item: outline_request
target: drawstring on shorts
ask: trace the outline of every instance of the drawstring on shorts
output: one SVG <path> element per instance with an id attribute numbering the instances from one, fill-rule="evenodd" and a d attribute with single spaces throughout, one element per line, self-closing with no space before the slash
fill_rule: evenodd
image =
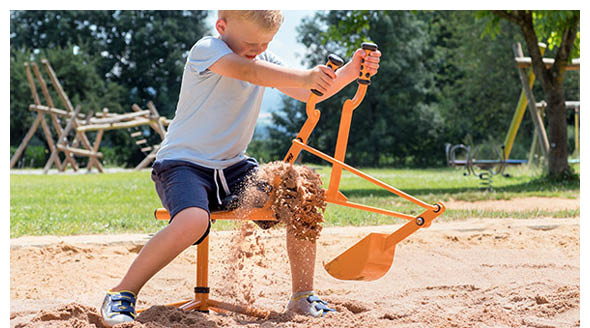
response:
<path id="1" fill-rule="evenodd" d="M 222 169 L 214 169 L 214 179 L 216 187 L 216 192 L 217 200 L 219 205 L 223 205 L 221 200 L 220 195 L 219 185 L 217 181 L 217 177 L 219 176 L 219 179 L 226 195 L 226 196 L 230 195 L 230 191 Z"/>

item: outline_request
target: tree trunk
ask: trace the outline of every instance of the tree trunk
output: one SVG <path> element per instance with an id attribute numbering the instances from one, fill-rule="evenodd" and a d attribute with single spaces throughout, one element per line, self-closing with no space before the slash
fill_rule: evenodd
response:
<path id="1" fill-rule="evenodd" d="M 545 93 L 547 98 L 547 104 L 546 114 L 548 123 L 549 154 L 548 155 L 548 172 L 550 176 L 559 177 L 570 172 L 570 168 L 568 162 L 567 126 L 567 114 L 565 104 L 565 99 L 563 85 L 559 85 L 547 89 Z"/>
<path id="2" fill-rule="evenodd" d="M 527 11 L 519 11 L 519 24 L 525 40 L 529 54 L 532 60 L 533 71 L 541 83 L 547 104 L 546 114 L 548 126 L 549 151 L 548 156 L 548 173 L 550 177 L 560 178 L 571 173 L 571 169 L 568 163 L 567 127 L 565 101 L 563 82 L 565 74 L 565 67 L 561 66 L 566 64 L 573 41 L 570 36 L 564 37 L 556 58 L 554 65 L 548 69 L 544 65 L 538 44 L 537 36 L 533 26 L 533 20 L 531 12 Z M 564 50 L 564 42 L 568 43 L 569 48 L 570 49 Z M 572 32 L 566 30 L 564 33 Z M 565 53 L 559 53 L 565 50 Z"/>

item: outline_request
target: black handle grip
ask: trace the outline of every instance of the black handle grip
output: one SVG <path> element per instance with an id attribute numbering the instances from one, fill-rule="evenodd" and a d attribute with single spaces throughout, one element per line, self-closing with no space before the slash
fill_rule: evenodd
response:
<path id="1" fill-rule="evenodd" d="M 344 65 L 344 60 L 339 57 L 339 56 L 332 54 L 331 53 L 328 57 L 328 61 L 326 65 L 331 68 L 334 72 L 338 69 Z M 323 93 L 316 89 L 312 89 L 311 91 L 318 96 L 323 96 Z"/>
<path id="2" fill-rule="evenodd" d="M 364 59 L 361 59 L 361 65 L 360 69 L 359 78 L 357 78 L 357 83 L 361 84 L 370 85 L 371 83 L 370 79 L 371 75 L 366 70 L 366 68 L 364 64 Z M 361 48 L 368 54 L 373 51 L 375 51 L 379 48 L 376 44 L 368 42 L 364 42 L 361 44 Z"/>
<path id="3" fill-rule="evenodd" d="M 364 50 L 376 51 L 378 48 L 379 47 L 375 44 L 370 42 L 364 42 L 361 44 L 361 48 Z"/>
<path id="4" fill-rule="evenodd" d="M 335 71 L 344 65 L 344 60 L 338 56 L 334 54 L 330 54 L 328 57 L 328 61 L 327 65 Z"/>

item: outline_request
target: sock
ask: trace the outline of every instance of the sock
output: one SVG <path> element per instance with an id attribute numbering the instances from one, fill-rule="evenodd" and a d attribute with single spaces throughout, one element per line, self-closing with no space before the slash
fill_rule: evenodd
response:
<path id="1" fill-rule="evenodd" d="M 314 294 L 314 291 L 312 290 L 310 291 L 303 291 L 295 293 L 292 295 L 291 300 L 295 301 L 304 298 L 306 298 Z"/>

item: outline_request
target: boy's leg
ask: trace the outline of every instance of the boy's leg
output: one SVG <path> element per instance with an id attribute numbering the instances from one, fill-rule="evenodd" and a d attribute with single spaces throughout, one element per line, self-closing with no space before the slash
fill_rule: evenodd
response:
<path id="1" fill-rule="evenodd" d="M 189 207 L 177 213 L 171 223 L 156 234 L 142 249 L 130 267 L 120 283 L 110 290 L 115 291 L 127 290 L 131 291 L 137 295 L 139 291 L 148 280 L 160 270 L 172 261 L 176 256 L 204 235 L 209 225 L 209 218 L 206 210 L 196 207 Z"/>
<path id="2" fill-rule="evenodd" d="M 314 294 L 313 290 L 316 254 L 316 241 L 301 240 L 297 239 L 291 229 L 287 228 L 287 250 L 290 263 L 292 279 L 292 289 L 293 293 L 287 305 L 287 311 L 293 311 L 297 313 L 318 317 L 322 317 L 329 312 L 335 312 L 333 308 L 328 307 L 327 303 Z"/>
<path id="3" fill-rule="evenodd" d="M 135 317 L 135 304 L 138 293 L 147 281 L 185 249 L 196 241 L 200 242 L 206 235 L 210 226 L 208 210 L 209 204 L 209 198 L 208 191 L 212 189 L 213 179 L 213 171 L 187 162 L 179 161 L 156 161 L 152 168 L 152 179 L 155 183 L 156 190 L 164 206 L 170 213 L 172 218 L 169 225 L 164 228 L 148 241 L 129 268 L 120 283 L 107 292 L 101 308 L 103 322 L 109 327 L 119 323 L 133 321 Z"/>
<path id="4" fill-rule="evenodd" d="M 294 232 L 287 228 L 286 239 L 287 251 L 290 264 L 292 279 L 292 290 L 293 294 L 304 291 L 312 291 L 313 287 L 316 253 L 316 241 L 300 240 L 296 238 Z"/>

